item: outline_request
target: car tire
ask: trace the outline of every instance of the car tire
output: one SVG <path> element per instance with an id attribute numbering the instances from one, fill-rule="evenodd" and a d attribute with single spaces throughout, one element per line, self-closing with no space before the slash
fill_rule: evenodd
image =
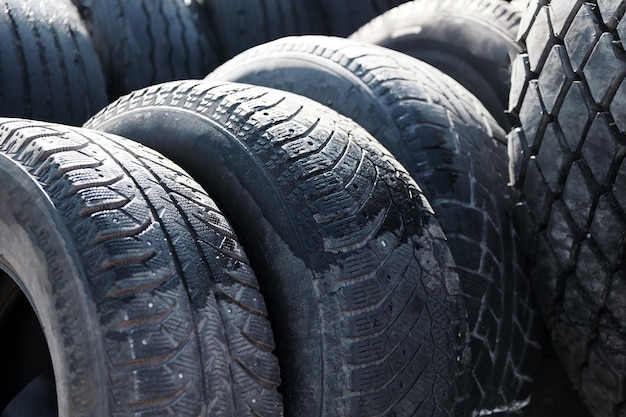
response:
<path id="1" fill-rule="evenodd" d="M 222 59 L 225 60 L 249 48 L 284 36 L 308 33 L 323 33 L 325 28 L 321 11 L 315 0 L 205 0 L 204 6 L 211 24 L 215 31 Z"/>
<path id="2" fill-rule="evenodd" d="M 399 164 L 358 125 L 327 108 L 305 98 L 276 90 L 240 84 L 191 81 L 155 86 L 124 97 L 90 120 L 87 126 L 121 134 L 159 150 L 182 166 L 210 191 L 237 229 L 257 273 L 269 308 L 283 380 L 282 390 L 287 415 L 381 415 L 391 413 L 433 415 L 437 413 L 453 414 L 464 389 L 468 361 L 466 313 L 453 263 L 442 233 L 418 187 Z"/>
<path id="3" fill-rule="evenodd" d="M 325 104 L 363 126 L 391 152 L 423 188 L 447 237 L 459 273 L 469 317 L 473 365 L 469 394 L 472 413 L 515 412 L 526 404 L 530 396 L 533 377 L 540 354 L 540 318 L 535 309 L 526 270 L 527 264 L 512 226 L 512 200 L 507 186 L 508 178 L 506 135 L 477 99 L 459 84 L 435 68 L 405 55 L 377 46 L 338 38 L 306 36 L 282 39 L 250 50 L 219 67 L 207 77 L 212 80 L 234 81 L 281 89 L 306 96 Z"/>
<path id="4" fill-rule="evenodd" d="M 320 0 L 320 4 L 326 23 L 328 34 L 338 36 L 347 36 L 372 19 L 392 8 L 410 0 L 375 0 L 371 1 L 353 0 L 344 0 L 340 1 L 330 0 Z"/>
<path id="5" fill-rule="evenodd" d="M 0 179 L 3 204 L 0 209 L 0 299 L 18 299 L 20 293 L 30 302 L 43 330 L 54 372 L 59 415 L 70 416 L 150 415 L 168 413 L 182 416 L 213 415 L 282 415 L 278 361 L 272 353 L 273 337 L 257 282 L 245 255 L 226 219 L 198 184 L 165 158 L 131 141 L 94 131 L 20 119 L 0 119 Z M 1 385 L 10 384 L 13 377 L 21 375 L 21 369 L 13 366 L 14 357 L 0 357 Z M 0 323 L 22 319 L 22 315 L 7 316 L 15 303 L 2 304 Z M 12 398 L 0 394 L 0 411 Z"/>
<path id="6" fill-rule="evenodd" d="M 510 121 L 505 113 L 508 103 L 512 62 L 521 50 L 515 39 L 521 15 L 515 7 L 501 0 L 415 0 L 399 6 L 379 16 L 350 36 L 353 39 L 386 47 L 402 52 L 433 65 L 456 80 L 476 96 L 504 129 L 510 129 Z"/>
<path id="7" fill-rule="evenodd" d="M 31 0 L 5 0 L 0 8 L 0 38 L 2 42 L 0 46 L 0 115 L 7 117 L 20 117 L 76 125 L 80 125 L 108 103 L 104 78 L 93 43 L 70 1 L 58 0 L 52 8 L 44 2 Z"/>
<path id="8" fill-rule="evenodd" d="M 217 65 L 218 61 L 215 45 L 211 29 L 203 16 L 203 10 L 196 0 L 128 1 L 118 0 L 72 0 L 79 12 L 94 41 L 106 77 L 108 94 L 111 101 L 124 94 L 156 83 L 174 80 L 201 77 Z"/>

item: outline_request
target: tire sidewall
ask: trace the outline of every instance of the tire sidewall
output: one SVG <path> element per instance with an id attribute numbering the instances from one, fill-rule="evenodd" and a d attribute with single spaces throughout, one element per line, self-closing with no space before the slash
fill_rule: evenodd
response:
<path id="1" fill-rule="evenodd" d="M 287 408 L 297 415 L 315 415 L 321 410 L 322 394 L 318 387 L 325 383 L 322 357 L 323 335 L 321 331 L 315 273 L 309 256 L 298 243 L 304 239 L 296 229 L 284 199 L 263 167 L 254 163 L 256 156 L 221 126 L 207 118 L 176 108 L 159 107 L 135 109 L 119 115 L 98 125 L 98 130 L 130 138 L 159 152 L 181 166 L 204 186 L 230 220 L 244 246 L 259 280 L 269 310 L 273 328 L 277 335 L 276 354 L 283 370 L 281 375 L 282 385 L 299 394 L 291 397 L 287 391 L 282 394 Z M 272 289 L 282 290 L 278 292 L 269 289 L 269 279 Z M 285 372 L 285 363 L 292 371 Z M 244 219 L 256 219 L 247 224 Z M 298 337 L 291 336 L 292 331 L 298 333 Z"/>
<path id="2" fill-rule="evenodd" d="M 59 416 L 108 416 L 108 392 L 104 389 L 107 376 L 102 374 L 104 355 L 102 347 L 98 342 L 98 322 L 94 308 L 89 302 L 82 269 L 72 242 L 60 216 L 46 194 L 27 172 L 6 157 L 0 157 L 0 201 L 4 202 L 0 207 L 0 269 L 15 281 L 28 299 L 38 318 L 45 336 L 54 368 Z"/>

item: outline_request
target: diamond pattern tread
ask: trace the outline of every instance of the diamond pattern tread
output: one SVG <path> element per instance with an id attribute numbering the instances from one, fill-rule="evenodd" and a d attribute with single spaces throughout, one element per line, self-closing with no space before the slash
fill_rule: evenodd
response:
<path id="1" fill-rule="evenodd" d="M 616 416 L 626 414 L 625 397 L 621 387 L 626 379 L 625 347 L 626 339 L 620 330 L 626 323 L 622 313 L 623 307 L 614 296 L 623 281 L 623 257 L 625 221 L 621 184 L 625 137 L 620 103 L 626 100 L 623 86 L 626 73 L 626 56 L 620 30 L 626 6 L 624 1 L 535 1 L 531 2 L 523 20 L 519 41 L 525 52 L 516 60 L 510 109 L 519 119 L 519 127 L 509 134 L 509 144 L 511 157 L 510 174 L 520 197 L 519 216 L 520 227 L 526 230 L 525 246 L 536 249 L 532 276 L 543 314 L 552 332 L 553 345 L 571 380 L 595 416 Z"/>

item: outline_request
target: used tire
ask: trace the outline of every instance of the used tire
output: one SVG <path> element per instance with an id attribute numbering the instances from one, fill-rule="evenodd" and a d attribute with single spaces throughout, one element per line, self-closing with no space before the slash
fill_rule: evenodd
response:
<path id="1" fill-rule="evenodd" d="M 180 79 L 200 78 L 217 65 L 218 61 L 210 29 L 201 14 L 202 9 L 196 0 L 135 0 L 131 1 L 119 0 L 73 0 L 93 39 L 105 73 L 110 100 L 137 89 L 156 83 Z"/>
<path id="2" fill-rule="evenodd" d="M 212 195 L 231 219 L 246 248 L 264 291 L 277 343 L 286 413 L 293 416 L 362 415 L 453 415 L 464 386 L 469 355 L 464 305 L 453 263 L 440 228 L 417 185 L 404 170 L 374 139 L 352 121 L 317 103 L 286 92 L 240 84 L 189 81 L 155 86 L 126 96 L 90 120 L 87 126 L 124 135 L 153 147 L 182 164 Z"/>
<path id="3" fill-rule="evenodd" d="M 323 33 L 325 29 L 321 11 L 315 0 L 205 0 L 205 6 L 212 26 L 215 30 L 222 58 L 225 60 L 251 47 L 288 35 Z"/>
<path id="4" fill-rule="evenodd" d="M 515 61 L 510 106 L 522 126 L 510 133 L 511 177 L 520 196 L 520 229 L 527 231 L 525 242 L 528 248 L 534 248 L 534 283 L 542 311 L 552 332 L 553 345 L 570 378 L 595 416 L 623 416 L 626 412 L 626 336 L 626 314 L 624 252 L 626 241 L 626 166 L 624 162 L 626 134 L 626 56 L 624 48 L 626 41 L 626 1 L 600 1 L 584 2 L 532 1 L 520 26 L 520 42 L 526 51 Z"/>
<path id="5" fill-rule="evenodd" d="M 273 340 L 263 301 L 249 263 L 228 222 L 202 189 L 176 166 L 154 152 L 122 138 L 83 129 L 16 119 L 0 119 L 0 276 L 0 299 L 19 299 L 23 291 L 43 329 L 54 371 L 59 416 L 163 415 L 194 416 L 203 415 L 281 415 L 281 399 L 276 389 L 279 383 L 278 361 L 272 353 Z M 16 357 L 0 357 L 2 382 L 18 377 L 22 371 L 11 365 Z M 0 310 L 0 323 L 23 318 L 5 303 Z M 1 392 L 0 411 L 16 396 Z M 34 375 L 45 375 L 45 359 Z"/>
<path id="6" fill-rule="evenodd" d="M 516 38 L 520 18 L 520 14 L 517 8 L 501 0 L 415 0 L 399 6 L 379 16 L 350 36 L 352 39 L 375 44 L 403 52 L 437 67 L 463 85 L 479 99 L 503 128 L 510 129 L 510 123 L 505 113 L 508 103 L 512 62 L 520 51 Z"/>
<path id="7" fill-rule="evenodd" d="M 58 417 L 57 408 L 56 393 L 51 361 L 46 342 L 38 320 L 27 299 L 16 284 L 0 270 L 0 334 L 2 338 L 0 345 L 0 388 L 0 417 Z"/>
<path id="8" fill-rule="evenodd" d="M 410 0 L 318 0 L 322 9 L 327 26 L 328 34 L 342 36 L 347 36 L 372 19 L 392 8 Z"/>
<path id="9" fill-rule="evenodd" d="M 469 393 L 472 411 L 481 415 L 515 411 L 528 404 L 534 371 L 540 353 L 539 316 L 535 313 L 525 268 L 526 264 L 512 227 L 512 199 L 508 192 L 506 136 L 504 132 L 476 99 L 467 90 L 435 68 L 399 53 L 357 41 L 325 37 L 297 37 L 282 39 L 253 49 L 229 61 L 209 75 L 209 79 L 249 83 L 298 93 L 323 103 L 356 121 L 388 148 L 422 187 L 441 224 L 456 263 L 468 310 L 472 352 L 472 383 Z"/>
<path id="10" fill-rule="evenodd" d="M 0 58 L 0 116 L 19 117 L 80 125 L 108 103 L 104 78 L 94 46 L 76 11 L 69 0 L 57 0 L 50 2 L 31 0 L 4 0 L 0 5 Z"/>

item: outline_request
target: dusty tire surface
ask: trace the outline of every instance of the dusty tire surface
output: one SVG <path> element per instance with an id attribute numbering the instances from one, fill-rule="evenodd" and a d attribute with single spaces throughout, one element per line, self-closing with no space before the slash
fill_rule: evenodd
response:
<path id="1" fill-rule="evenodd" d="M 126 1 L 122 0 L 72 0 L 79 12 L 94 41 L 106 78 L 109 97 L 112 100 L 131 91 L 161 82 L 175 80 L 201 77 L 217 65 L 218 60 L 212 33 L 204 17 L 201 5 L 195 0 L 161 0 L 157 1 L 143 0 Z"/>
<path id="2" fill-rule="evenodd" d="M 3 205 L 0 210 L 0 297 L 14 299 L 16 284 L 27 297 L 42 325 L 53 366 L 60 415 L 89 416 L 173 414 L 183 416 L 214 415 L 281 415 L 281 400 L 276 388 L 280 382 L 270 326 L 254 274 L 227 221 L 201 187 L 176 166 L 153 151 L 125 139 L 94 131 L 20 119 L 0 119 L 0 180 Z M 2 356 L 2 382 L 12 377 L 6 371 L 14 358 Z M 0 410 L 12 398 L 1 397 Z"/>
<path id="3" fill-rule="evenodd" d="M 391 152 L 423 188 L 447 237 L 459 274 L 469 316 L 473 362 L 469 395 L 472 412 L 484 412 L 498 410 L 515 411 L 528 402 L 533 376 L 540 353 L 539 316 L 535 309 L 525 268 L 526 262 L 512 227 L 512 199 L 507 194 L 507 154 L 505 133 L 471 93 L 433 67 L 396 52 L 352 40 L 313 36 L 286 38 L 252 49 L 217 68 L 208 78 L 213 80 L 236 81 L 294 92 L 326 104 L 364 127 Z"/>
<path id="4" fill-rule="evenodd" d="M 461 396 L 469 359 L 464 305 L 453 263 L 442 233 L 420 189 L 393 157 L 358 125 L 316 102 L 282 91 L 240 84 L 191 81 L 155 86 L 124 97 L 87 122 L 90 127 L 125 135 L 156 149 L 181 164 L 210 192 L 234 225 L 252 261 L 269 308 L 281 367 L 282 389 L 287 415 L 454 415 L 457 397 Z"/>
<path id="5" fill-rule="evenodd" d="M 626 2 L 601 0 L 582 3 L 532 1 L 520 26 L 520 42 L 526 51 L 515 60 L 510 106 L 522 126 L 510 133 L 511 177 L 520 196 L 519 213 L 520 228 L 528 232 L 525 241 L 528 248 L 535 248 L 533 279 L 542 312 L 552 332 L 553 345 L 566 371 L 588 407 L 597 416 L 617 416 L 626 413 L 626 394 L 622 388 L 626 379 L 626 317 L 624 255 L 626 224 L 624 184 L 626 169 L 624 165 L 626 130 L 626 89 L 625 18 Z"/>
<path id="6" fill-rule="evenodd" d="M 7 117 L 21 117 L 76 125 L 80 125 L 107 104 L 106 87 L 99 61 L 93 43 L 70 0 L 55 0 L 53 8 L 37 0 L 4 0 L 0 5 L 0 37 L 2 41 L 0 48 L 0 115 Z"/>
<path id="7" fill-rule="evenodd" d="M 508 103 L 512 62 L 521 50 L 516 40 L 521 14 L 517 8 L 501 0 L 416 0 L 401 5 L 377 17 L 354 33 L 349 37 L 359 41 L 372 43 L 402 52 L 435 66 L 463 85 L 479 99 L 503 128 L 510 129 L 510 123 L 505 113 Z"/>

